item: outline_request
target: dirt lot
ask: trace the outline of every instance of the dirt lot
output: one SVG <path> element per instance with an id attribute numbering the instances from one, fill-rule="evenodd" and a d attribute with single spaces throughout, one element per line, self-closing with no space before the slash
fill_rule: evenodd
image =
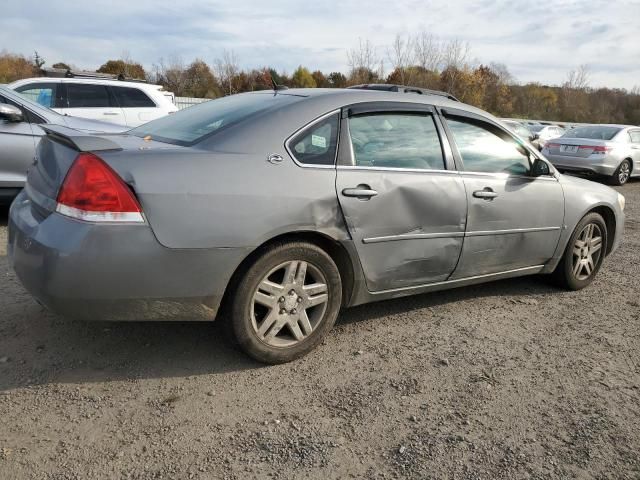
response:
<path id="1" fill-rule="evenodd" d="M 597 280 L 589 289 L 572 293 L 560 291 L 533 277 L 358 307 L 345 312 L 324 345 L 300 362 L 268 368 L 255 363 L 226 344 L 219 327 L 206 324 L 81 323 L 55 317 L 42 309 L 24 291 L 9 268 L 6 253 L 6 210 L 0 212 L 0 479 L 168 478 L 447 478 L 451 479 L 640 478 L 640 182 L 636 181 L 620 189 L 627 196 L 627 230 L 623 246 L 607 260 Z"/>

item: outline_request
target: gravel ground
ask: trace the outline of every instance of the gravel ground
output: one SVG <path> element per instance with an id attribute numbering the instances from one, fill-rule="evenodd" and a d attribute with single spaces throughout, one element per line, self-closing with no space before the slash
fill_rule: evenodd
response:
<path id="1" fill-rule="evenodd" d="M 620 189 L 627 198 L 627 228 L 623 246 L 605 263 L 594 285 L 580 292 L 565 292 L 552 288 L 538 278 L 524 278 L 359 307 L 345 311 L 324 345 L 299 362 L 273 367 L 260 366 L 226 344 L 218 325 L 181 323 L 83 323 L 58 318 L 39 307 L 22 288 L 9 267 L 6 255 L 6 209 L 0 215 L 0 478 L 74 479 L 101 478 L 163 479 L 204 478 L 363 478 L 534 479 L 553 478 L 602 479 L 640 479 L 640 182 L 635 181 Z"/>

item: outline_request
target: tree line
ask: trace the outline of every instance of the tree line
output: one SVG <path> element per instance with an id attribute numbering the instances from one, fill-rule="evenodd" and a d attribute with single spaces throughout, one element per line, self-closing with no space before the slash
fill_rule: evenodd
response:
<path id="1" fill-rule="evenodd" d="M 587 66 L 581 66 L 567 73 L 566 80 L 560 85 L 544 85 L 538 82 L 518 83 L 503 63 L 483 64 L 473 60 L 469 44 L 458 40 L 443 41 L 425 32 L 414 35 L 397 35 L 392 44 L 381 50 L 365 39 L 359 40 L 358 45 L 347 51 L 348 69 L 346 74 L 338 71 L 326 72 L 310 69 L 301 65 L 290 74 L 267 66 L 260 68 L 242 68 L 236 52 L 226 50 L 210 63 L 198 58 L 186 64 L 181 57 L 161 59 L 148 70 L 125 53 L 120 58 L 106 61 L 96 71 L 132 78 L 143 79 L 160 85 L 179 96 L 209 98 L 256 90 L 272 89 L 274 83 L 294 88 L 338 88 L 365 83 L 392 83 L 446 91 L 464 102 L 481 108 L 501 117 L 544 119 L 567 122 L 640 124 L 640 88 L 636 87 L 630 91 L 618 88 L 592 88 L 589 84 L 589 72 Z M 38 76 L 47 62 L 36 52 L 32 58 L 4 51 L 0 53 L 0 83 L 7 83 L 22 78 Z M 51 64 L 53 68 L 70 69 L 73 65 L 63 62 Z"/>

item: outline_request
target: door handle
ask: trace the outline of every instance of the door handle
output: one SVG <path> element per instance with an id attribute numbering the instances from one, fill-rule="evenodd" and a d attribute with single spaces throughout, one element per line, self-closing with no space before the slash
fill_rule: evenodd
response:
<path id="1" fill-rule="evenodd" d="M 118 113 L 116 112 L 103 112 L 103 115 L 114 116 L 118 115 Z"/>
<path id="2" fill-rule="evenodd" d="M 491 200 L 494 198 L 498 197 L 498 193 L 494 192 L 491 188 L 487 187 L 485 189 L 472 192 L 475 198 L 479 198 L 487 200 Z"/>
<path id="3" fill-rule="evenodd" d="M 346 188 L 342 190 L 343 196 L 350 197 L 354 197 L 358 198 L 362 200 L 366 200 L 379 194 L 377 191 L 372 189 L 367 185 L 359 185 L 354 188 Z"/>

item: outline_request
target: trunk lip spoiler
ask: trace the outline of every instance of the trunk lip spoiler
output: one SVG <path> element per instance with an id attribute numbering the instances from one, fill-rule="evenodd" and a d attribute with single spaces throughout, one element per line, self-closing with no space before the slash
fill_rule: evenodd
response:
<path id="1" fill-rule="evenodd" d="M 122 146 L 111 140 L 102 136 L 107 134 L 101 134 L 84 132 L 63 126 L 55 125 L 39 125 L 46 133 L 47 137 L 64 144 L 80 152 L 111 151 L 119 151 L 123 150 Z"/>

